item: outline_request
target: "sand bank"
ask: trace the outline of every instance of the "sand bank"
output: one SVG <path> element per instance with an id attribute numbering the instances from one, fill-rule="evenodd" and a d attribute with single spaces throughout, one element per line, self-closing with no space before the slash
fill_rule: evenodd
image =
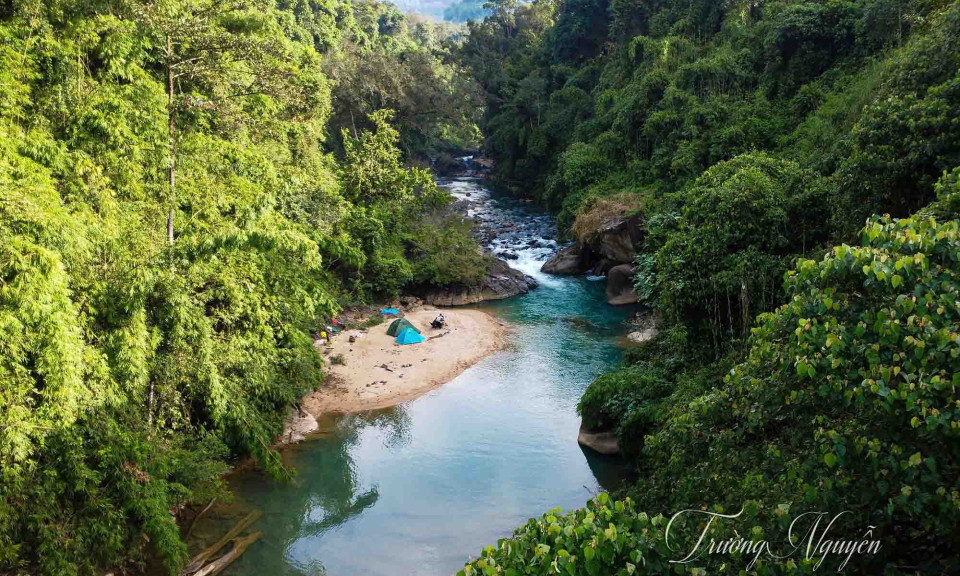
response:
<path id="1" fill-rule="evenodd" d="M 506 327 L 484 311 L 461 309 L 443 309 L 448 325 L 440 330 L 430 329 L 430 321 L 440 312 L 430 307 L 404 315 L 428 338 L 423 343 L 399 346 L 386 331 L 392 319 L 364 331 L 350 330 L 335 337 L 330 345 L 319 342 L 315 345 L 324 355 L 330 374 L 321 389 L 305 398 L 302 407 L 314 417 L 329 412 L 355 412 L 389 407 L 415 398 L 453 379 L 470 366 L 501 348 L 505 341 Z M 355 337 L 355 342 L 349 343 L 350 336 Z"/>

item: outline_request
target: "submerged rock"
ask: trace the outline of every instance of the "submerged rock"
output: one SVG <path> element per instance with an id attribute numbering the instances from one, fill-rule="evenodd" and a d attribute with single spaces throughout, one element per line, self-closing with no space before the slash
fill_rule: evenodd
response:
<path id="1" fill-rule="evenodd" d="M 628 264 L 621 264 L 610 269 L 607 275 L 606 295 L 608 304 L 617 306 L 631 304 L 638 302 L 638 297 L 633 288 L 633 279 L 634 271 L 632 265 Z"/>
<path id="2" fill-rule="evenodd" d="M 576 275 L 585 273 L 589 268 L 586 250 L 578 243 L 561 249 L 540 268 L 542 272 L 550 274 L 565 274 Z"/>
<path id="3" fill-rule="evenodd" d="M 621 453 L 615 432 L 597 432 L 588 430 L 581 424 L 578 437 L 578 443 L 583 446 L 587 447 L 601 454 L 608 455 L 617 455 Z"/>
<path id="4" fill-rule="evenodd" d="M 487 277 L 480 286 L 452 286 L 435 289 L 424 295 L 424 303 L 439 306 L 455 306 L 479 303 L 483 301 L 503 299 L 525 293 L 538 285 L 536 280 L 510 267 L 504 260 L 496 259 L 491 267 Z"/>

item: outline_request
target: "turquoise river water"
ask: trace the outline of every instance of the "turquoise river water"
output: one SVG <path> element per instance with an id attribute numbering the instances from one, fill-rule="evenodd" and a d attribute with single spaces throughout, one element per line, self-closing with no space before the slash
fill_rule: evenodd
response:
<path id="1" fill-rule="evenodd" d="M 579 508 L 597 491 L 616 487 L 625 472 L 619 460 L 598 455 L 578 446 L 576 403 L 590 381 L 620 360 L 619 342 L 629 310 L 605 305 L 603 281 L 541 275 L 538 268 L 556 246 L 548 239 L 549 218 L 513 200 L 492 195 L 476 181 L 462 179 L 441 183 L 455 196 L 471 203 L 470 213 L 482 221 L 510 222 L 524 243 L 511 265 L 535 277 L 541 286 L 524 296 L 480 306 L 512 325 L 508 348 L 471 367 L 450 383 L 409 403 L 372 413 L 332 417 L 321 421 L 321 434 L 285 451 L 284 459 L 297 473 L 291 482 L 278 484 L 258 472 L 235 473 L 230 479 L 236 501 L 213 520 L 203 522 L 197 533 L 222 534 L 236 517 L 255 507 L 264 513 L 255 526 L 264 536 L 224 573 L 233 576 L 329 575 L 334 576 L 397 575 L 450 575 L 462 567 L 464 561 L 526 521 L 554 507 Z"/>

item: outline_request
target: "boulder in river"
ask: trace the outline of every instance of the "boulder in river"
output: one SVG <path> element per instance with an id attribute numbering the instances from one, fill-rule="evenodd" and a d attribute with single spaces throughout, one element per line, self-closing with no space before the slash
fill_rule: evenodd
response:
<path id="1" fill-rule="evenodd" d="M 603 276 L 607 274 L 612 268 L 618 264 L 617 262 L 610 260 L 606 258 L 600 259 L 600 261 L 593 265 L 592 269 L 590 271 L 590 276 Z"/>
<path id="2" fill-rule="evenodd" d="M 641 226 L 641 220 L 639 215 L 621 217 L 609 222 L 594 234 L 589 242 L 589 250 L 603 258 L 618 263 L 632 263 L 635 257 L 637 246 L 643 241 L 643 230 Z"/>
<path id="3" fill-rule="evenodd" d="M 616 455 L 620 454 L 620 449 L 618 443 L 616 434 L 612 431 L 604 432 L 597 432 L 588 430 L 581 424 L 578 437 L 578 443 L 583 446 L 590 448 L 601 454 L 608 455 Z"/>
<path id="4" fill-rule="evenodd" d="M 569 274 L 576 275 L 585 273 L 589 267 L 585 250 L 580 244 L 574 244 L 560 250 L 541 267 L 542 272 L 550 274 Z"/>
<path id="5" fill-rule="evenodd" d="M 606 295 L 608 304 L 617 306 L 631 304 L 638 302 L 638 297 L 633 288 L 633 282 L 634 268 L 629 264 L 622 264 L 611 268 L 607 274 L 607 278 Z"/>
<path id="6" fill-rule="evenodd" d="M 499 300 L 525 293 L 538 286 L 536 280 L 510 267 L 504 260 L 496 259 L 491 266 L 487 277 L 479 286 L 449 286 L 435 289 L 424 295 L 424 302 L 437 306 L 455 306 L 473 304 L 490 300 Z"/>
<path id="7" fill-rule="evenodd" d="M 541 271 L 551 274 L 581 274 L 590 271 L 592 276 L 609 275 L 611 270 L 621 265 L 632 265 L 638 247 L 643 241 L 643 231 L 640 215 L 617 217 L 603 224 L 601 228 L 588 236 L 583 243 L 578 242 L 559 251 L 542 266 Z M 625 300 L 625 295 L 619 300 Z"/>

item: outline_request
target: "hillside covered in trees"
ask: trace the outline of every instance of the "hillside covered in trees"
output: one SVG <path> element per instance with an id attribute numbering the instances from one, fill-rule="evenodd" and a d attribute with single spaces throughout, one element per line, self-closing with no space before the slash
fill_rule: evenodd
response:
<path id="1" fill-rule="evenodd" d="M 372 2 L 228 0 L 60 0 L 2 3 L 0 18 L 0 573 L 97 574 L 115 567 L 131 569 L 156 556 L 175 574 L 187 553 L 176 520 L 183 506 L 224 494 L 220 474 L 241 456 L 252 455 L 277 477 L 285 474 L 271 445 L 290 406 L 321 383 L 321 362 L 311 335 L 345 304 L 389 297 L 420 287 L 477 282 L 487 270 L 469 225 L 452 213 L 426 170 L 414 167 L 425 156 L 472 144 L 477 102 L 449 60 L 449 29 L 406 17 L 391 5 Z"/>
<path id="2" fill-rule="evenodd" d="M 849 512 L 839 532 L 858 539 L 870 525 L 883 550 L 851 560 L 850 574 L 951 574 L 960 569 L 954 544 L 960 525 L 960 343 L 958 210 L 960 199 L 960 3 L 941 0 L 710 1 L 702 0 L 491 1 L 492 15 L 470 26 L 459 56 L 485 90 L 484 142 L 500 185 L 531 196 L 558 213 L 558 232 L 585 242 L 605 221 L 627 215 L 639 220 L 643 235 L 634 264 L 639 301 L 663 316 L 658 337 L 633 349 L 623 367 L 594 381 L 578 405 L 586 428 L 616 432 L 621 450 L 636 463 L 638 479 L 615 503 L 603 495 L 586 509 L 532 520 L 466 567 L 463 574 L 655 574 L 702 570 L 741 573 L 752 554 L 702 556 L 692 565 L 668 564 L 684 556 L 664 541 L 666 519 L 683 508 L 743 515 L 738 523 L 716 523 L 707 538 L 751 535 L 784 544 L 789 520 L 806 511 Z M 797 553 L 787 562 L 761 555 L 755 573 L 812 573 L 817 562 Z M 702 517 L 675 526 L 673 533 L 697 538 L 707 520 Z M 835 570 L 845 554 L 833 558 L 821 570 Z"/>
<path id="3" fill-rule="evenodd" d="M 742 514 L 739 524 L 717 524 L 710 537 L 748 536 L 781 542 L 792 519 L 806 511 L 848 512 L 836 531 L 848 540 L 877 539 L 883 547 L 850 560 L 848 572 L 871 574 L 954 574 L 960 570 L 955 544 L 960 527 L 960 278 L 960 3 L 949 0 L 499 0 L 451 3 L 449 20 L 474 19 L 464 29 L 403 14 L 391 4 L 362 0 L 27 0 L 0 4 L 0 573 L 67 575 L 137 572 L 149 564 L 177 574 L 187 558 L 178 520 L 184 510 L 227 495 L 221 474 L 248 455 L 279 479 L 287 475 L 271 446 L 289 409 L 324 379 L 311 334 L 347 305 L 484 280 L 490 261 L 423 165 L 426 159 L 481 146 L 496 163 L 492 179 L 503 188 L 534 199 L 555 213 L 562 237 L 585 242 L 612 218 L 629 217 L 640 226 L 634 272 L 639 302 L 662 318 L 656 338 L 630 350 L 622 367 L 595 380 L 578 404 L 585 427 L 615 434 L 637 477 L 614 500 L 604 494 L 572 513 L 547 512 L 468 563 L 463 574 L 741 573 L 751 560 L 742 552 L 683 566 L 665 536 L 666 519 L 681 508 Z M 748 569 L 759 574 L 814 573 L 818 560 L 798 554 L 780 562 L 763 555 Z M 680 542 L 701 532 L 701 518 L 674 526 Z M 834 553 L 820 571 L 836 570 L 844 555 Z"/>

